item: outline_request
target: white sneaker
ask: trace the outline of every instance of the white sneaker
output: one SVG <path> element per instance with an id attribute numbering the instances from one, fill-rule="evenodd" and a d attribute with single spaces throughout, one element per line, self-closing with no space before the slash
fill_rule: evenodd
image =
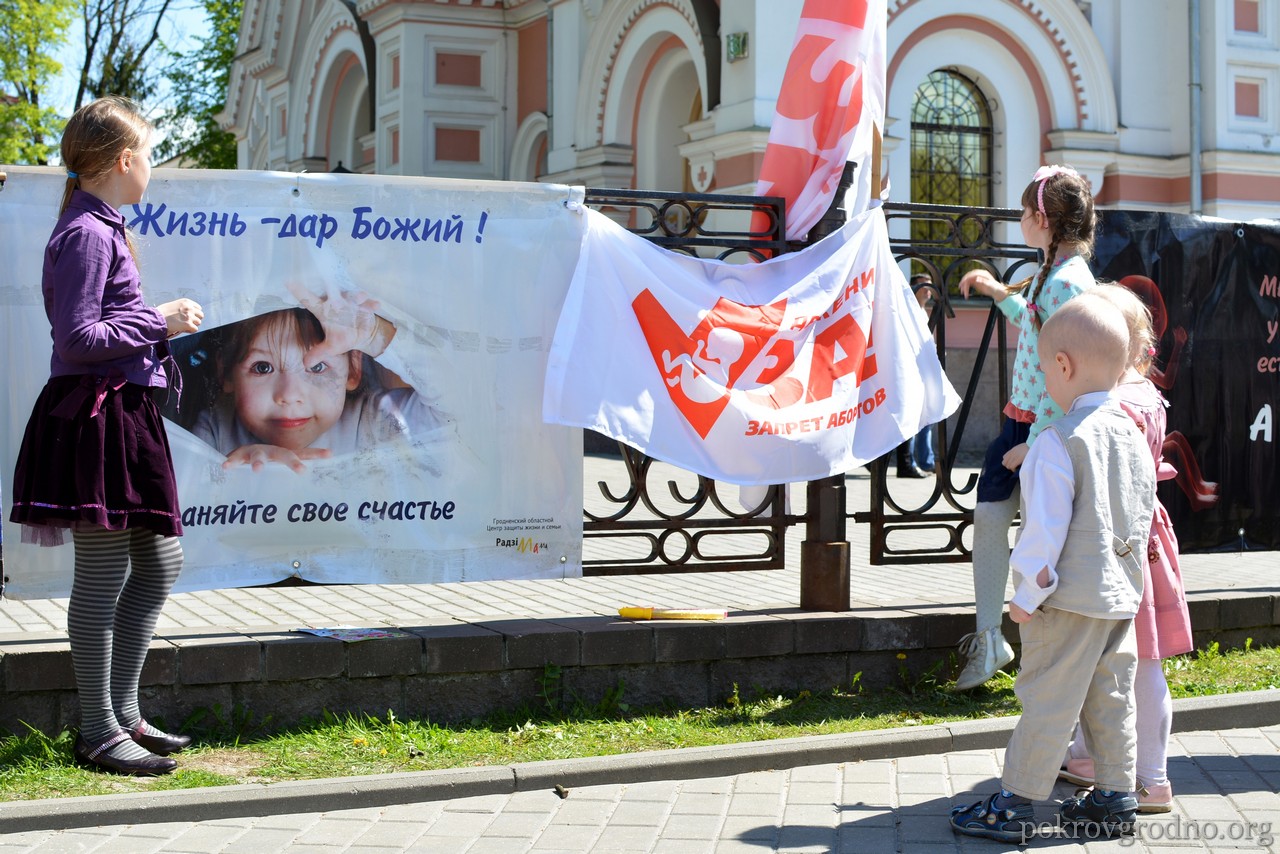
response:
<path id="1" fill-rule="evenodd" d="M 966 691 L 975 688 L 989 680 L 999 669 L 1013 660 L 1014 656 L 1013 650 L 1005 640 L 998 626 L 966 635 L 958 643 L 958 649 L 961 655 L 967 657 L 967 662 L 950 691 Z"/>

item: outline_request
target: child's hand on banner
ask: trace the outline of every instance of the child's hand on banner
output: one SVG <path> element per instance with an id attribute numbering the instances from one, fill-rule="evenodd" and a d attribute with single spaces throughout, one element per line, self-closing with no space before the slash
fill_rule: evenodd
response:
<path id="1" fill-rule="evenodd" d="M 325 333 L 325 339 L 310 348 L 304 356 L 305 366 L 311 367 L 328 358 L 357 350 L 376 358 L 385 351 L 396 331 L 391 323 L 377 314 L 381 304 L 363 291 L 339 292 L 322 295 L 314 293 L 301 283 L 287 282 L 288 288 L 302 306 L 312 313 L 320 323 Z"/>
<path id="2" fill-rule="evenodd" d="M 273 445 L 257 444 L 242 446 L 229 453 L 221 468 L 228 469 L 241 465 L 249 465 L 254 472 L 261 471 L 265 463 L 279 463 L 287 466 L 295 472 L 300 473 L 307 470 L 303 460 L 322 459 L 331 457 L 331 450 L 323 448 L 303 448 L 296 451 Z"/>
<path id="3" fill-rule="evenodd" d="M 202 307 L 195 301 L 185 298 L 180 299 L 162 304 L 156 307 L 165 320 L 167 327 L 167 337 L 172 338 L 180 334 L 197 332 L 202 322 L 204 315 Z"/>

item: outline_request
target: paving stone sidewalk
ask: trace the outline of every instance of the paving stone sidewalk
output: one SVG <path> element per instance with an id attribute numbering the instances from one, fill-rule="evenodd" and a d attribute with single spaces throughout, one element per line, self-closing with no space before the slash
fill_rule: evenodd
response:
<path id="1" fill-rule="evenodd" d="M 195 854 L 304 854 L 390 854 L 395 851 L 440 854 L 751 854 L 758 852 L 921 852 L 1012 851 L 1017 846 L 953 836 L 947 821 L 948 809 L 990 793 L 998 776 L 1003 750 L 975 750 L 935 755 L 817 765 L 712 778 L 570 788 L 562 799 L 552 788 L 382 808 L 274 815 L 250 818 L 29 832 L 0 836 L 0 854 L 64 851 Z M 1054 803 L 1037 804 L 1037 819 L 1043 835 L 1030 841 L 1030 850 L 1103 852 L 1131 850 L 1153 854 L 1199 851 L 1277 851 L 1274 835 L 1280 826 L 1280 726 L 1180 733 L 1171 742 L 1170 775 L 1177 796 L 1172 814 L 1142 817 L 1135 837 L 1108 841 L 1074 838 L 1053 827 Z M 1060 783 L 1054 799 L 1070 796 L 1073 788 Z"/>

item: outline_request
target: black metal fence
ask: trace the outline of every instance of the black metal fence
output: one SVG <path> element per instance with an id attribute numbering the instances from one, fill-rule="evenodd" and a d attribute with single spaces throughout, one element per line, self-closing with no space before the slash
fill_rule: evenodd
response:
<path id="1" fill-rule="evenodd" d="M 835 505 L 822 496 L 843 490 L 837 477 L 810 484 L 806 514 L 787 514 L 783 487 L 772 487 L 757 507 L 739 510 L 737 489 L 700 476 L 692 493 L 685 490 L 652 459 L 618 442 L 629 481 L 624 489 L 600 483 L 584 519 L 585 546 L 626 543 L 626 557 L 586 557 L 583 574 L 594 575 L 782 569 L 786 539 L 793 526 L 806 523 L 809 540 L 847 540 L 842 529 L 851 520 L 869 525 L 872 564 L 893 564 L 971 560 L 964 534 L 972 521 L 976 474 L 955 481 L 956 451 L 965 432 L 988 356 L 996 359 L 1001 400 L 1008 396 L 1006 328 L 992 305 L 958 415 L 935 426 L 936 465 L 932 490 L 926 500 L 909 503 L 893 494 L 884 458 L 873 463 L 870 508 L 845 513 L 842 493 Z M 1018 239 L 1019 210 L 900 204 L 886 204 L 891 247 L 897 259 L 931 275 L 934 300 L 929 322 L 942 360 L 946 365 L 947 320 L 954 317 L 954 288 L 964 270 L 983 265 L 1007 283 L 1030 275 L 1039 258 Z M 747 196 L 695 195 L 588 189 L 586 201 L 640 235 L 670 249 L 721 259 L 757 258 L 800 248 L 784 239 L 785 217 L 782 199 Z M 933 222 L 936 238 L 924 243 L 911 241 L 911 222 Z M 937 532 L 936 545 L 926 548 L 896 545 L 900 539 L 918 543 L 921 537 L 903 535 L 923 531 Z M 710 230 L 707 220 L 713 211 L 721 214 L 716 221 L 741 219 L 745 226 L 737 230 Z M 751 214 L 759 211 L 769 228 L 751 231 Z M 831 519 L 831 506 L 840 507 L 837 518 Z"/>
<path id="2" fill-rule="evenodd" d="M 786 514 L 783 487 L 771 487 L 757 506 L 739 510 L 737 489 L 700 476 L 691 493 L 670 477 L 662 477 L 663 466 L 637 450 L 617 442 L 628 477 L 627 487 L 618 490 L 603 482 L 596 484 L 600 494 L 588 502 L 596 510 L 584 510 L 584 546 L 608 544 L 612 556 L 584 559 L 584 575 L 594 575 L 782 569 L 785 564 L 785 540 L 789 527 L 803 521 L 805 517 Z M 631 231 L 669 249 L 724 260 L 760 259 L 793 249 L 785 239 L 785 210 L 782 198 L 771 197 L 683 194 L 588 188 L 585 203 L 620 222 Z M 717 221 L 742 220 L 742 229 L 710 228 L 708 221 L 712 213 L 718 213 Z M 759 213 L 766 226 L 752 230 L 753 215 Z"/>
<path id="3" fill-rule="evenodd" d="M 892 493 L 884 459 L 873 466 L 869 508 L 849 515 L 849 519 L 870 525 L 870 561 L 878 565 L 929 562 L 968 562 L 972 556 L 964 534 L 972 524 L 977 478 L 971 471 L 957 483 L 956 457 L 966 430 L 988 358 L 995 358 L 1000 400 L 1007 400 L 1009 387 L 1006 326 L 992 304 L 967 382 L 961 393 L 963 402 L 950 430 L 946 421 L 935 425 L 934 439 L 936 466 L 934 488 L 926 500 L 911 505 Z M 1018 239 L 1011 242 L 1002 238 L 1001 226 L 1017 235 L 1022 211 L 1016 209 L 955 207 L 905 204 L 885 204 L 892 252 L 899 261 L 908 260 L 931 275 L 934 300 L 929 322 L 943 367 L 947 360 L 947 319 L 955 317 L 952 303 L 962 272 L 981 266 L 1006 283 L 1023 279 L 1038 267 L 1039 255 Z M 910 224 L 924 220 L 948 226 L 932 230 L 939 238 L 925 243 L 891 236 L 898 232 L 913 233 Z M 924 531 L 937 533 L 936 546 L 897 546 L 896 541 L 919 543 L 922 538 L 908 535 Z"/>

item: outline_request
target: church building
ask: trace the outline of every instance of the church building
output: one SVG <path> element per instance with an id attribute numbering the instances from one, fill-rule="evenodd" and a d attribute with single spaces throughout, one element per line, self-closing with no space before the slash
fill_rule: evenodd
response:
<path id="1" fill-rule="evenodd" d="M 802 3 L 798 0 L 247 0 L 223 120 L 238 139 L 240 167 L 549 182 L 680 192 L 752 193 Z M 1070 163 L 1089 177 L 1102 207 L 1193 212 L 1238 219 L 1271 217 L 1280 194 L 1280 1 L 1259 0 L 888 0 L 887 115 L 882 164 L 893 201 L 1013 207 L 1027 178 L 1041 162 Z"/>

